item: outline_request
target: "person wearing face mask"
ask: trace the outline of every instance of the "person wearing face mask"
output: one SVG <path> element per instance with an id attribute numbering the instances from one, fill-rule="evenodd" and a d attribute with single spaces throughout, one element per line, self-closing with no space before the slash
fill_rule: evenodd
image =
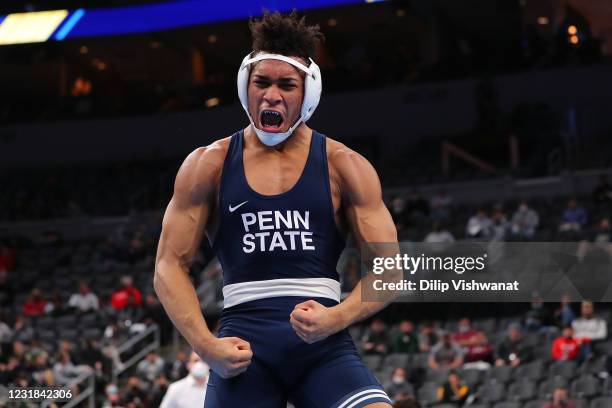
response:
<path id="1" fill-rule="evenodd" d="M 401 367 L 398 367 L 393 370 L 390 383 L 387 384 L 386 389 L 387 394 L 394 400 L 398 399 L 396 396 L 401 394 L 414 395 L 414 390 L 407 377 L 407 373 L 405 369 Z"/>
<path id="2" fill-rule="evenodd" d="M 187 366 L 189 373 L 186 377 L 169 385 L 168 389 L 161 403 L 160 408 L 201 408 L 204 404 L 209 372 L 209 368 L 207 364 L 203 362 L 195 352 L 192 352 L 188 361 Z"/>

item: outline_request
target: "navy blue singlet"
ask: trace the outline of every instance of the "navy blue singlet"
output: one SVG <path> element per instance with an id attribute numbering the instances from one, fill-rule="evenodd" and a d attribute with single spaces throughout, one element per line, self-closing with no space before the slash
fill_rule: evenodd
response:
<path id="1" fill-rule="evenodd" d="M 243 131 L 233 134 L 224 164 L 219 196 L 220 223 L 213 245 L 222 266 L 224 278 L 224 303 L 219 332 L 219 337 L 238 337 L 249 342 L 253 353 L 252 361 L 246 372 L 229 379 L 224 379 L 211 372 L 206 393 L 205 408 L 285 408 L 289 400 L 298 408 L 360 408 L 375 402 L 391 402 L 376 378 L 363 364 L 346 329 L 311 345 L 298 338 L 288 320 L 296 304 L 312 299 L 328 307 L 336 306 L 340 299 L 340 287 L 336 265 L 345 243 L 336 228 L 330 191 L 325 136 L 313 131 L 309 154 L 302 174 L 295 185 L 287 192 L 271 196 L 262 195 L 251 189 L 246 180 L 243 163 Z"/>
<path id="2" fill-rule="evenodd" d="M 223 270 L 225 307 L 262 298 L 294 295 L 327 297 L 339 301 L 340 287 L 336 265 L 345 244 L 336 227 L 329 183 L 325 137 L 313 131 L 308 157 L 301 176 L 291 189 L 278 195 L 260 195 L 248 185 L 243 166 L 243 132 L 233 134 L 223 169 L 219 198 L 220 223 L 213 247 L 217 254 Z"/>

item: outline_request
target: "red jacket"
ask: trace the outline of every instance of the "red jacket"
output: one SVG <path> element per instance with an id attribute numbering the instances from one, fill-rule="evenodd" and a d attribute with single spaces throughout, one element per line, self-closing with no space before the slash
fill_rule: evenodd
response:
<path id="1" fill-rule="evenodd" d="M 142 298 L 141 294 L 139 290 L 133 287 L 123 287 L 117 291 L 112 294 L 111 299 L 111 303 L 112 307 L 116 310 L 121 310 L 128 306 L 140 306 L 142 303 Z"/>
<path id="2" fill-rule="evenodd" d="M 552 348 L 552 356 L 554 360 L 573 360 L 577 357 L 580 350 L 580 344 L 577 339 L 573 338 L 558 337 L 553 343 Z"/>
<path id="3" fill-rule="evenodd" d="M 27 317 L 35 316 L 39 316 L 44 314 L 44 310 L 47 302 L 43 300 L 36 301 L 29 299 L 24 303 L 22 310 L 23 315 Z"/>

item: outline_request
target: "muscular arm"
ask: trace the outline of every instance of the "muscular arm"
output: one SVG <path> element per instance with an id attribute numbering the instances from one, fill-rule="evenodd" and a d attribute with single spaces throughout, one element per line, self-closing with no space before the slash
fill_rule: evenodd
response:
<path id="1" fill-rule="evenodd" d="M 206 160 L 212 153 L 204 147 L 191 153 L 185 160 L 176 177 L 173 196 L 165 212 L 157 254 L 154 281 L 154 288 L 160 300 L 173 323 L 193 348 L 201 351 L 212 335 L 205 322 L 195 290 L 188 276 L 188 269 L 201 242 L 203 230 L 209 218 L 214 189 L 214 175 L 219 173 L 218 164 L 213 160 Z"/>
<path id="2" fill-rule="evenodd" d="M 362 254 L 366 252 L 374 256 L 388 256 L 392 257 L 399 252 L 397 233 L 393 220 L 382 199 L 382 192 L 378 175 L 370 163 L 360 155 L 347 148 L 343 148 L 336 150 L 332 162 L 339 176 L 339 188 L 341 192 L 343 205 L 350 230 Z M 395 295 L 388 294 L 383 301 L 373 302 L 362 302 L 362 285 L 371 285 L 372 277 L 371 272 L 359 282 L 347 298 L 335 308 L 339 313 L 344 327 L 371 316 L 382 309 L 395 298 Z M 385 281 L 396 281 L 401 279 L 401 271 L 386 271 Z M 386 245 L 371 245 L 374 243 L 383 243 Z"/>
<path id="3" fill-rule="evenodd" d="M 399 251 L 396 228 L 390 214 L 384 204 L 379 179 L 374 169 L 366 159 L 343 146 L 330 155 L 330 171 L 333 170 L 338 179 L 337 186 L 340 192 L 344 210 L 351 231 L 359 247 L 373 256 L 394 257 Z M 364 285 L 372 286 L 374 276 L 370 273 L 360 281 L 346 299 L 337 306 L 326 308 L 313 300 L 306 301 L 295 306 L 290 318 L 291 323 L 299 337 L 309 343 L 320 340 L 376 313 L 398 296 L 388 291 L 382 294 L 381 301 L 362 302 L 362 289 Z M 401 271 L 386 271 L 384 279 L 388 282 L 401 280 Z M 386 245 L 372 245 L 371 243 L 383 243 Z"/>
<path id="4" fill-rule="evenodd" d="M 235 337 L 216 338 L 210 331 L 204 319 L 195 290 L 188 276 L 188 269 L 200 244 L 204 229 L 207 224 L 216 200 L 217 187 L 226 151 L 218 142 L 208 147 L 196 150 L 186 159 L 176 177 L 174 193 L 165 213 L 157 255 L 154 282 L 155 291 L 173 323 L 193 348 L 210 366 L 219 375 L 224 378 L 234 377 L 245 371 L 251 363 L 252 354 L 249 343 L 242 339 Z"/>

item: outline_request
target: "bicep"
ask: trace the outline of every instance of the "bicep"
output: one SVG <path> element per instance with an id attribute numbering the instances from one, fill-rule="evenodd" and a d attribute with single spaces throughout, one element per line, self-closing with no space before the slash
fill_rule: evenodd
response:
<path id="1" fill-rule="evenodd" d="M 197 158 L 188 158 L 178 172 L 175 183 L 173 196 L 168 205 L 163 220 L 158 251 L 158 260 L 177 261 L 182 265 L 189 264 L 196 252 L 200 244 L 205 226 L 208 220 L 210 209 L 209 199 L 212 185 L 208 180 L 200 178 L 199 174 L 207 174 L 202 172 L 198 163 L 194 162 Z"/>

